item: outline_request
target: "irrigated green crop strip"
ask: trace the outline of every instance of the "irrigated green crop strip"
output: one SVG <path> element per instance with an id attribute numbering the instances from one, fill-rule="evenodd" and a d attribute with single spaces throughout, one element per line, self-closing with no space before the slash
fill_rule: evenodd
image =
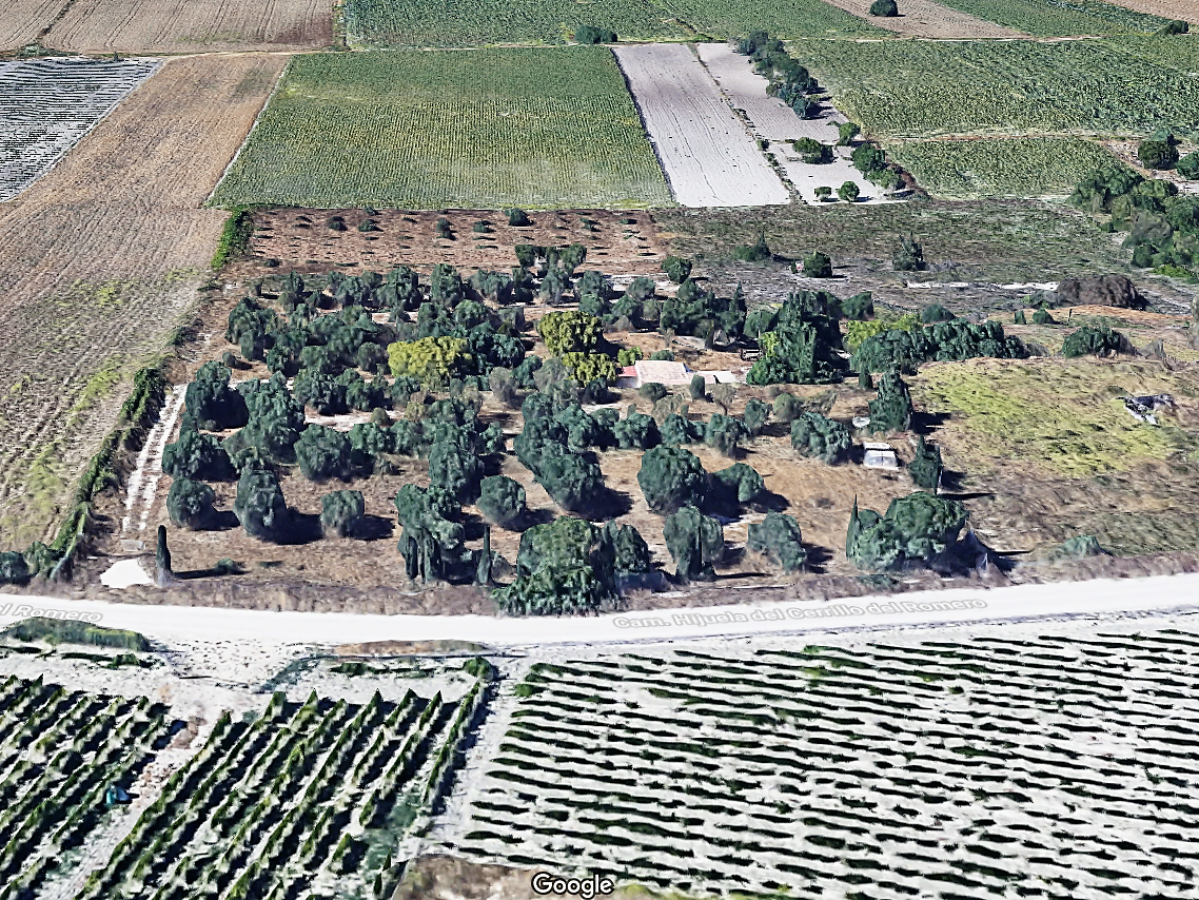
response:
<path id="1" fill-rule="evenodd" d="M 338 207 L 366 204 L 409 209 L 594 206 L 646 207 L 671 204 L 669 191 L 611 51 L 601 47 L 310 55 L 294 58 L 280 87 L 212 201 L 220 206 L 253 203 Z"/>
<path id="2" fill-rule="evenodd" d="M 1146 135 L 1164 126 L 1184 135 L 1193 131 L 1199 118 L 1199 79 L 1192 78 L 1195 41 L 1188 38 L 1128 38 L 1043 43 L 1024 41 L 982 42 L 887 41 L 883 42 L 797 41 L 788 46 L 791 54 L 832 90 L 837 106 L 873 136 L 914 138 L 953 134 L 1047 134 Z"/>
<path id="3" fill-rule="evenodd" d="M 1152 33 L 1166 25 L 1167 20 L 1099 0 L 940 0 L 947 6 L 1027 34 L 1046 37 L 1059 36 L 1101 35 L 1131 33 Z"/>

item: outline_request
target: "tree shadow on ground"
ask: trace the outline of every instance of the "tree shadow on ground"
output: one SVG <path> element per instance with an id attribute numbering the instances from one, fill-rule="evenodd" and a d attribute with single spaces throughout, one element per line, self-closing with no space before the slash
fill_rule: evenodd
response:
<path id="1" fill-rule="evenodd" d="M 313 514 L 300 513 L 293 510 L 290 515 L 290 520 L 288 530 L 277 543 L 290 546 L 306 545 L 320 540 L 324 537 L 319 515 Z"/>
<path id="2" fill-rule="evenodd" d="M 396 523 L 390 519 L 375 515 L 365 515 L 353 537 L 360 540 L 370 542 L 390 538 L 395 534 Z"/>
<path id="3" fill-rule="evenodd" d="M 928 436 L 933 430 L 948 421 L 950 417 L 948 413 L 932 413 L 917 411 L 912 414 L 911 431 L 919 435 Z"/>
<path id="4" fill-rule="evenodd" d="M 807 552 L 806 569 L 809 573 L 821 575 L 826 574 L 828 564 L 833 558 L 833 554 L 825 547 L 811 544 L 803 543 L 803 547 Z"/>
<path id="5" fill-rule="evenodd" d="M 590 521 L 604 521 L 628 514 L 633 508 L 632 498 L 627 492 L 619 491 L 605 487 L 588 506 L 588 510 L 577 513 L 582 517 Z"/>

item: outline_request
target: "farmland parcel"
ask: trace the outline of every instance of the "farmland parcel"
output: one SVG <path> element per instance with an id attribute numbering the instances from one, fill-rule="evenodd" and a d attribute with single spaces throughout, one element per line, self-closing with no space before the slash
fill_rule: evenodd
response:
<path id="1" fill-rule="evenodd" d="M 1146 135 L 1163 126 L 1189 134 L 1199 111 L 1199 79 L 1188 77 L 1199 55 L 1199 41 L 1182 38 L 1130 38 L 1042 43 L 1022 41 L 986 42 L 879 42 L 798 41 L 790 46 L 790 53 L 832 91 L 838 107 L 871 134 L 887 138 L 922 137 L 944 134 L 1049 134 Z"/>
<path id="2" fill-rule="evenodd" d="M 669 192 L 611 51 L 599 46 L 530 50 L 504 49 L 430 53 L 396 52 L 351 55 L 317 54 L 294 58 L 282 84 L 212 201 L 217 204 L 266 203 L 332 208 L 367 204 L 411 209 L 592 206 L 643 207 L 669 204 Z"/>
<path id="3" fill-rule="evenodd" d="M 452 46 L 511 43 L 562 43 L 570 39 L 581 24 L 613 29 L 622 41 L 682 40 L 700 33 L 722 38 L 763 28 L 785 37 L 811 37 L 884 36 L 886 32 L 818 0 L 790 0 L 786 3 L 756 0 L 605 0 L 601 3 L 581 4 L 568 0 L 350 0 L 344 5 L 348 34 L 351 45 L 385 47 Z"/>
<path id="4" fill-rule="evenodd" d="M 4 13 L 0 18 L 0 50 L 16 49 L 35 41 L 44 28 L 50 25 L 62 5 L 61 0 L 11 0 L 5 3 Z"/>
<path id="5" fill-rule="evenodd" d="M 1150 34 L 1167 24 L 1167 20 L 1099 0 L 1072 0 L 1068 3 L 1057 0 L 942 0 L 946 6 L 992 22 L 1038 36 L 1104 35 L 1130 33 Z"/>
<path id="6" fill-rule="evenodd" d="M 325 47 L 332 43 L 332 9 L 327 0 L 177 0 L 77 0 L 66 5 L 62 18 L 54 23 L 41 42 L 55 49 L 79 52 L 143 52 L 166 53 L 264 49 L 279 50 Z"/>
<path id="7" fill-rule="evenodd" d="M 669 178 L 675 199 L 684 206 L 734 206 L 784 204 L 790 196 L 722 95 L 714 81 L 687 45 L 647 45 L 619 48 L 616 53 L 645 119 L 645 124 Z"/>
<path id="8" fill-rule="evenodd" d="M 1067 196 L 1081 179 L 1100 166 L 1114 161 L 1112 155 L 1100 145 L 1078 138 L 1008 138 L 973 140 L 940 140 L 900 142 L 887 146 L 892 158 L 915 176 L 921 187 L 938 196 L 960 199 L 999 197 Z"/>
<path id="9" fill-rule="evenodd" d="M 5 548 L 48 536 L 74 481 L 115 417 L 119 387 L 144 354 L 160 348 L 177 315 L 194 300 L 197 280 L 186 275 L 209 265 L 225 218 L 221 212 L 199 208 L 250 127 L 284 61 L 280 55 L 171 60 L 92 131 L 66 159 L 13 202 L 0 207 L 0 294 L 7 299 L 0 313 L 0 415 L 4 436 L 0 441 L 0 546 Z"/>
<path id="10" fill-rule="evenodd" d="M 445 826 L 443 848 L 482 861 L 572 871 L 577 867 L 656 888 L 693 894 L 740 892 L 750 896 L 975 898 L 1006 894 L 1063 900 L 1124 890 L 1141 897 L 1186 897 L 1199 855 L 1183 828 L 1197 799 L 1189 758 L 1194 748 L 1197 635 L 1167 623 L 1133 635 L 1129 626 L 1083 626 L 1044 635 L 1030 629 L 986 629 L 975 639 L 947 635 L 923 642 L 898 632 L 859 642 L 772 650 L 715 646 L 591 656 L 535 665 L 516 695 L 505 731 L 478 752 L 478 774 Z"/>
<path id="11" fill-rule="evenodd" d="M 0 120 L 5 124 L 0 140 L 0 202 L 11 199 L 44 174 L 131 91 L 157 70 L 159 63 L 151 60 L 107 61 L 52 59 L 0 62 Z"/>

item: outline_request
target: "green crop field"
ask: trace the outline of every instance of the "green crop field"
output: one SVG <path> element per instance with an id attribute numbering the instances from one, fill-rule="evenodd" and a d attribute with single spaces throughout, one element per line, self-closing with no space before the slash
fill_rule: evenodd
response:
<path id="1" fill-rule="evenodd" d="M 218 206 L 251 203 L 329 207 L 367 205 L 408 209 L 603 206 L 637 208 L 670 205 L 670 192 L 612 53 L 602 46 L 561 48 L 305 55 L 293 59 L 277 92 L 210 202 Z"/>
<path id="2" fill-rule="evenodd" d="M 567 0 L 354 0 L 346 0 L 345 13 L 348 36 L 353 46 L 453 46 L 512 43 L 561 43 L 570 39 L 578 25 L 587 24 L 611 29 L 623 40 L 680 40 L 698 33 L 723 37 L 762 28 L 785 37 L 836 36 L 885 36 L 889 33 L 819 0 L 790 0 L 786 4 L 765 0 L 605 0 L 583 4 Z"/>
<path id="3" fill-rule="evenodd" d="M 868 134 L 885 137 L 926 137 L 945 134 L 1056 134 L 1145 135 L 1165 125 L 1181 133 L 1192 132 L 1199 117 L 1199 79 L 1189 77 L 1172 57 L 1172 47 L 1188 47 L 1195 42 L 1187 38 L 1129 38 L 1042 43 L 1022 41 L 980 42 L 886 41 L 879 42 L 799 41 L 790 44 L 790 53 L 832 90 L 837 107 L 862 125 Z"/>
<path id="4" fill-rule="evenodd" d="M 1167 20 L 1096 0 L 942 0 L 947 6 L 1025 33 L 1040 36 L 1101 35 L 1131 33 L 1152 33 L 1167 24 Z"/>
<path id="5" fill-rule="evenodd" d="M 1080 138 L 1047 138 L 913 141 L 896 143 L 887 147 L 892 159 L 915 176 L 919 184 L 934 196 L 955 199 L 1042 197 L 1068 195 L 1084 176 L 1114 158 L 1102 146 Z"/>

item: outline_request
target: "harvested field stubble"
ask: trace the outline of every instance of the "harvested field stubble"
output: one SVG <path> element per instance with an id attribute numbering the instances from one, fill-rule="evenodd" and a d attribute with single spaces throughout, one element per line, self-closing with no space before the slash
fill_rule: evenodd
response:
<path id="1" fill-rule="evenodd" d="M 1113 161 L 1112 155 L 1101 145 L 1078 138 L 1047 138 L 1032 137 L 1019 139 L 941 140 L 897 142 L 886 147 L 891 158 L 916 178 L 918 184 L 932 195 L 952 199 L 1064 197 L 1070 194 L 1079 181 L 1094 170 Z"/>
<path id="2" fill-rule="evenodd" d="M 892 17 L 871 17 L 869 21 L 878 27 L 905 36 L 932 39 L 1007 39 L 1022 36 L 1022 31 L 1003 26 L 933 0 L 904 0 L 901 10 L 901 15 Z M 863 18 L 867 17 L 873 0 L 827 0 L 834 6 Z"/>
<path id="3" fill-rule="evenodd" d="M 788 203 L 789 194 L 776 173 L 772 170 L 738 118 L 729 107 L 712 77 L 686 45 L 646 45 L 618 48 L 615 52 L 636 99 L 649 135 L 666 172 L 675 200 L 683 206 L 744 206 Z"/>
<path id="4" fill-rule="evenodd" d="M 1151 34 L 1166 24 L 1166 20 L 1102 0 L 1072 0 L 1068 4 L 1055 0 L 942 0 L 945 5 L 980 18 L 1042 37 L 1136 33 Z"/>
<path id="5" fill-rule="evenodd" d="M 1048 42 L 1011 41 L 991 42 L 879 42 L 797 41 L 789 46 L 790 53 L 833 92 L 837 106 L 871 135 L 894 138 L 957 134 L 1047 134 L 1146 135 L 1165 125 L 1182 134 L 1190 132 L 1199 109 L 1199 79 L 1187 77 L 1199 55 L 1199 40 L 1131 36 L 1118 39 Z"/>
<path id="6" fill-rule="evenodd" d="M 603 47 L 304 55 L 294 58 L 279 89 L 211 201 L 216 204 L 263 203 L 335 208 L 359 204 L 406 209 L 605 206 L 641 208 L 669 204 L 669 193 L 611 51 Z"/>
<path id="7" fill-rule="evenodd" d="M 0 50 L 13 50 L 36 41 L 41 33 L 50 25 L 63 5 L 63 0 L 7 0 L 0 18 Z"/>
<path id="8" fill-rule="evenodd" d="M 95 128 L 63 162 L 15 201 L 0 208 L 0 293 L 11 300 L 0 312 L 0 428 L 0 545 L 6 549 L 48 536 L 55 525 L 56 510 L 101 437 L 110 428 L 121 397 L 119 388 L 146 355 L 158 351 L 179 314 L 195 301 L 196 273 L 210 262 L 226 215 L 199 208 L 246 134 L 284 60 L 278 56 L 173 59 Z"/>
<path id="9" fill-rule="evenodd" d="M 234 50 L 298 50 L 325 47 L 333 42 L 331 5 L 325 0 L 73 0 L 42 41 L 55 49 L 79 52 L 137 52 L 170 53 Z"/>

